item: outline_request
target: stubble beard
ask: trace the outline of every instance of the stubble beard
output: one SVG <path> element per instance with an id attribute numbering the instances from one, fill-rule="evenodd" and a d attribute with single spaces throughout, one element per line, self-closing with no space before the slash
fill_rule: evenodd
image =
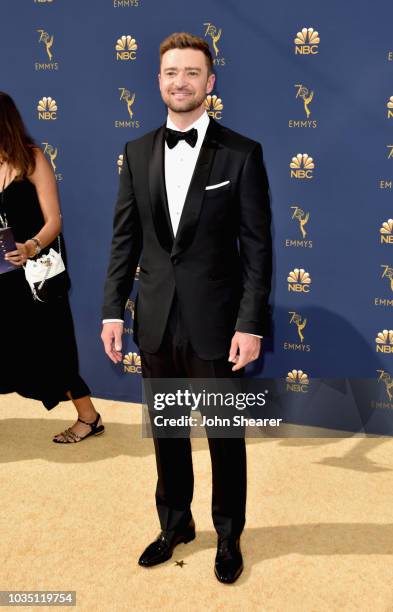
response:
<path id="1" fill-rule="evenodd" d="M 205 100 L 205 96 L 201 97 L 198 99 L 179 101 L 177 102 L 173 99 L 170 93 L 165 101 L 168 108 L 172 111 L 178 113 L 187 113 L 195 110 L 203 104 Z"/>

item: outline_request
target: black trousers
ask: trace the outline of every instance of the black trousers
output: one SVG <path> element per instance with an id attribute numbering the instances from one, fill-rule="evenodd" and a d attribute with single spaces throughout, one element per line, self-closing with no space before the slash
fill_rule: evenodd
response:
<path id="1" fill-rule="evenodd" d="M 220 537 L 239 537 L 245 525 L 246 488 L 246 451 L 244 438 L 208 438 L 212 469 L 212 516 L 215 529 Z M 156 491 L 156 503 L 161 529 L 170 531 L 182 527 L 190 522 L 194 480 L 190 438 L 154 438 L 154 443 L 158 477 Z M 172 306 L 163 340 L 158 351 L 152 354 L 141 350 L 142 377 L 147 378 L 227 378 L 235 376 L 242 376 L 242 372 L 233 373 L 231 369 L 233 364 L 227 361 L 227 357 L 217 360 L 203 360 L 198 357 L 190 344 L 176 296 Z"/>

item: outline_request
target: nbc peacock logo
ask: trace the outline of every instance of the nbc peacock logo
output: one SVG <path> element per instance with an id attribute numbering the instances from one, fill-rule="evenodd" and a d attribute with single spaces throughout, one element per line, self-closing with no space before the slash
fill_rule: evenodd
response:
<path id="1" fill-rule="evenodd" d="M 58 108 L 57 103 L 55 99 L 51 97 L 44 97 L 39 100 L 37 107 L 38 115 L 38 120 L 57 120 L 57 112 Z"/>
<path id="2" fill-rule="evenodd" d="M 290 163 L 290 177 L 296 179 L 302 180 L 307 179 L 312 179 L 315 166 L 313 158 L 306 153 L 299 153 L 293 157 Z"/>
<path id="3" fill-rule="evenodd" d="M 378 333 L 375 339 L 376 345 L 376 353 L 381 352 L 387 354 L 393 354 L 393 330 L 384 329 L 384 330 Z"/>
<path id="4" fill-rule="evenodd" d="M 393 219 L 389 218 L 387 221 L 383 222 L 381 227 L 379 231 L 380 231 L 380 240 L 381 244 L 393 244 Z"/>
<path id="5" fill-rule="evenodd" d="M 122 35 L 116 42 L 115 48 L 116 54 L 116 60 L 125 61 L 136 60 L 136 52 L 138 48 L 138 45 L 135 39 L 130 35 Z"/>
<path id="6" fill-rule="evenodd" d="M 132 374 L 141 374 L 141 357 L 135 352 L 129 352 L 124 356 L 123 360 L 124 372 Z"/>
<path id="7" fill-rule="evenodd" d="M 388 119 L 393 118 L 393 96 L 390 96 L 386 106 L 387 106 L 387 117 L 390 118 Z"/>
<path id="8" fill-rule="evenodd" d="M 290 272 L 287 278 L 288 284 L 288 292 L 307 293 L 311 290 L 311 275 L 302 268 L 300 269 L 296 268 Z"/>
<path id="9" fill-rule="evenodd" d="M 209 116 L 217 120 L 221 120 L 222 116 L 222 111 L 224 107 L 221 97 L 220 99 L 217 95 L 207 95 L 205 102 L 205 107 L 207 112 Z"/>
<path id="10" fill-rule="evenodd" d="M 308 391 L 309 383 L 309 378 L 307 374 L 302 370 L 298 370 L 294 369 L 288 372 L 286 379 L 286 383 L 287 383 L 286 387 L 287 391 L 299 393 L 305 393 Z"/>
<path id="11" fill-rule="evenodd" d="M 319 50 L 318 44 L 319 46 L 320 40 L 319 33 L 311 27 L 303 27 L 301 31 L 297 32 L 296 36 L 294 40 L 295 46 L 295 55 L 313 55 L 318 54 Z"/>
<path id="12" fill-rule="evenodd" d="M 118 173 L 120 176 L 123 166 L 123 154 L 118 155 L 117 164 Z"/>

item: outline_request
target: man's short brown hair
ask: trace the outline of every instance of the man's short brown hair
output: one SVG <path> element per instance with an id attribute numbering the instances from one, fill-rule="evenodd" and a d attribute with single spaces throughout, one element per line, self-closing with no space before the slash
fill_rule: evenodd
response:
<path id="1" fill-rule="evenodd" d="M 202 38 L 186 32 L 180 32 L 178 33 L 174 33 L 168 36 L 160 45 L 160 65 L 163 54 L 172 49 L 183 49 L 190 48 L 202 51 L 205 55 L 209 74 L 213 73 L 213 58 L 208 43 Z"/>

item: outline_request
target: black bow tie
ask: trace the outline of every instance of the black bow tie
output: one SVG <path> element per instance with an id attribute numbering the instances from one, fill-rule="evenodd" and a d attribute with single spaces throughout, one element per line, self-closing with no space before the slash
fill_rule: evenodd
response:
<path id="1" fill-rule="evenodd" d="M 166 143 L 170 149 L 174 148 L 180 140 L 185 140 L 190 146 L 194 148 L 197 142 L 198 136 L 197 129 L 193 128 L 186 132 L 179 131 L 170 129 L 171 128 L 166 128 L 165 135 Z"/>

